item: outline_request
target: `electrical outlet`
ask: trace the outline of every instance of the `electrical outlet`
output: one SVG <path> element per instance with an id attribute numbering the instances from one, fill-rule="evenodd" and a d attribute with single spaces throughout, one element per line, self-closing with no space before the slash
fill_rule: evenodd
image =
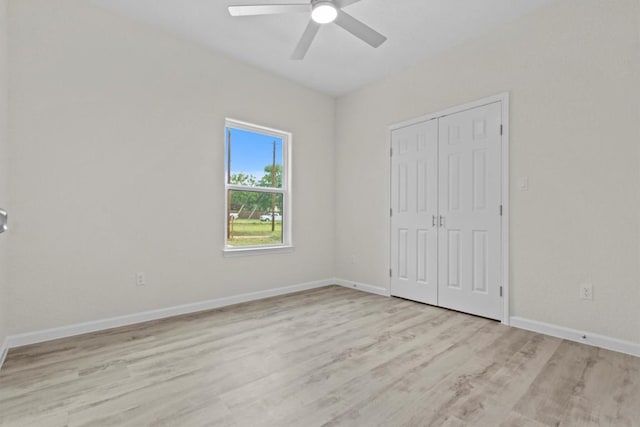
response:
<path id="1" fill-rule="evenodd" d="M 582 299 L 589 300 L 593 300 L 593 288 L 592 284 L 581 284 L 580 287 L 580 298 Z"/>
<path id="2" fill-rule="evenodd" d="M 146 281 L 145 274 L 144 272 L 137 272 L 136 275 L 136 285 L 139 286 L 144 286 L 146 285 Z"/>

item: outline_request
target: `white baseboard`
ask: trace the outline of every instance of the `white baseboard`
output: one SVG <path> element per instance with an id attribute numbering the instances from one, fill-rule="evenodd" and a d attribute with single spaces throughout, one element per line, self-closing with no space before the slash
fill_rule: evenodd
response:
<path id="1" fill-rule="evenodd" d="M 640 343 L 622 340 L 607 336 L 546 323 L 514 316 L 509 318 L 509 326 L 540 333 L 605 349 L 640 357 Z M 341 286 L 349 288 L 385 296 L 390 296 L 389 290 L 385 288 L 347 280 L 335 278 L 334 283 Z"/>
<path id="2" fill-rule="evenodd" d="M 334 278 L 260 291 L 219 298 L 210 300 L 122 316 L 15 335 L 7 336 L 0 347 L 0 369 L 10 348 L 33 344 L 93 332 L 186 314 L 218 308 L 240 303 L 252 301 L 326 286 L 334 284 L 349 288 L 384 296 L 391 295 L 387 288 L 336 278 Z M 561 338 L 627 354 L 640 357 L 640 344 L 610 337 L 518 317 L 510 317 L 511 326 Z"/>
<path id="3" fill-rule="evenodd" d="M 179 315 L 214 309 L 231 305 L 317 288 L 327 286 L 335 282 L 331 279 L 323 280 L 237 295 L 149 311 L 111 318 L 70 325 L 61 327 L 9 336 L 5 341 L 5 347 L 12 348 L 93 332 L 155 320 L 166 318 Z"/>
<path id="4" fill-rule="evenodd" d="M 622 340 L 603 335 L 578 330 L 519 317 L 510 317 L 510 325 L 514 327 L 544 334 L 568 340 L 582 343 L 605 349 L 640 357 L 640 343 Z"/>
<path id="5" fill-rule="evenodd" d="M 603 335 L 582 331 L 560 326 L 514 316 L 509 318 L 509 326 L 540 333 L 605 349 L 640 357 L 640 343 L 631 342 Z M 347 280 L 335 278 L 334 283 L 341 286 L 349 288 L 385 296 L 390 296 L 389 290 L 385 288 Z"/>
<path id="6" fill-rule="evenodd" d="M 334 281 L 335 284 L 345 287 L 375 294 L 385 296 L 390 296 L 389 290 L 387 288 L 376 286 L 366 284 L 338 278 L 335 278 Z"/>
<path id="7" fill-rule="evenodd" d="M 6 358 L 9 348 L 9 343 L 8 338 L 9 337 L 5 338 L 0 346 L 0 370 Z"/>

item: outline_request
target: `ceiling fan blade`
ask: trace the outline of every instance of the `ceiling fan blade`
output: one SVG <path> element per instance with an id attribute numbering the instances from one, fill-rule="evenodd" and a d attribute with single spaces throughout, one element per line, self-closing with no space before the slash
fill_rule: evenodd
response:
<path id="1" fill-rule="evenodd" d="M 278 14 L 311 12 L 311 6 L 309 2 L 304 4 L 285 4 L 263 5 L 232 5 L 228 7 L 229 12 L 231 16 L 248 16 L 263 15 Z"/>
<path id="2" fill-rule="evenodd" d="M 387 40 L 387 38 L 370 27 L 341 10 L 338 10 L 338 14 L 336 19 L 334 22 L 339 26 L 365 42 L 375 48 L 379 47 L 383 43 Z"/>
<path id="3" fill-rule="evenodd" d="M 339 8 L 343 8 L 352 4 L 361 1 L 359 0 L 336 0 L 336 3 Z"/>
<path id="4" fill-rule="evenodd" d="M 292 55 L 291 59 L 296 60 L 302 60 L 305 56 L 321 25 L 312 20 L 310 20 L 308 25 L 305 30 L 301 38 Z"/>

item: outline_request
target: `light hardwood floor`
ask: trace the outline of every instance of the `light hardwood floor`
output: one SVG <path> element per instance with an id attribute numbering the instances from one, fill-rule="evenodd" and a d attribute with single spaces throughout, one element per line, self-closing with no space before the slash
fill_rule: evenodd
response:
<path id="1" fill-rule="evenodd" d="M 11 350 L 0 373 L 0 424 L 8 426 L 392 426 L 640 426 L 640 359 L 509 327 L 487 320 L 395 298 L 387 298 L 333 286 L 205 312 L 105 331 Z"/>

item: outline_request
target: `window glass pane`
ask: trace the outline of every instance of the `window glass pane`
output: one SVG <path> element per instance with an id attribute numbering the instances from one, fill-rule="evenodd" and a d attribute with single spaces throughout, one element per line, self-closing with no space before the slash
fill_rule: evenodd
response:
<path id="1" fill-rule="evenodd" d="M 283 241 L 282 225 L 283 203 L 283 195 L 279 193 L 268 193 L 240 190 L 228 190 L 229 201 L 227 245 L 237 247 L 267 245 L 281 245 Z"/>
<path id="2" fill-rule="evenodd" d="M 227 128 L 227 133 L 225 165 L 227 173 L 227 179 L 229 184 L 263 187 L 269 187 L 282 188 L 283 142 L 281 138 L 235 128 Z"/>

